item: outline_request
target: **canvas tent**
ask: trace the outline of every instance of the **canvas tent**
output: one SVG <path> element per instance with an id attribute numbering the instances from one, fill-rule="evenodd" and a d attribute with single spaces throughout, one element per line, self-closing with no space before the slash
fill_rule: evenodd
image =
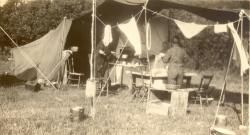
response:
<path id="1" fill-rule="evenodd" d="M 203 1 L 189 0 L 185 1 L 163 0 L 149 0 L 147 8 L 157 12 L 163 11 L 161 10 L 166 9 L 178 9 L 187 11 L 216 22 L 221 23 L 225 23 L 229 21 L 234 21 L 238 19 L 239 15 L 240 9 L 246 9 L 247 12 L 250 8 L 245 4 L 249 4 L 249 1 L 235 1 L 229 0 L 225 2 L 220 0 L 212 1 Z M 135 16 L 143 7 L 145 0 L 108 0 L 103 3 L 97 7 L 97 16 L 99 19 L 97 19 L 97 43 L 101 40 L 103 32 L 104 26 L 102 23 L 107 24 L 114 26 L 112 30 L 113 36 L 113 41 L 109 47 L 111 50 L 115 50 L 119 40 L 120 33 L 116 25 L 121 23 L 131 18 L 131 16 Z M 66 43 L 66 47 L 73 45 L 80 45 L 80 53 L 78 54 L 78 58 L 77 63 L 79 63 L 77 70 L 79 71 L 89 73 L 89 67 L 84 67 L 80 65 L 86 65 L 88 60 L 87 54 L 90 53 L 90 41 L 91 17 L 91 13 L 84 14 L 84 16 L 74 19 L 72 23 L 72 27 L 69 32 Z M 155 14 L 148 12 L 148 19 L 152 19 L 150 21 L 155 24 L 152 28 L 152 42 L 157 43 L 152 46 L 151 53 L 157 53 L 162 48 L 159 46 L 157 46 L 160 40 L 166 40 L 161 38 L 165 35 L 167 36 L 167 26 L 164 24 L 168 23 L 163 19 Z M 144 22 L 144 12 L 142 15 L 138 23 L 139 28 Z M 152 18 L 158 19 L 160 21 L 155 21 Z M 154 26 L 159 28 L 153 29 Z M 161 28 L 159 24 L 163 24 Z M 102 22 L 98 21 L 101 20 Z"/>
<path id="2" fill-rule="evenodd" d="M 72 20 L 65 19 L 60 23 L 56 29 L 50 31 L 45 35 L 39 39 L 24 46 L 12 49 L 14 64 L 12 68 L 14 69 L 14 75 L 18 77 L 19 79 L 24 80 L 33 80 L 39 78 L 44 78 L 38 73 L 36 68 L 39 68 L 46 77 L 50 80 L 56 79 L 58 71 L 59 71 L 59 66 L 56 66 L 60 61 L 62 57 L 62 52 L 64 48 L 64 45 L 65 39 L 70 28 Z"/>
<path id="3" fill-rule="evenodd" d="M 27 64 L 29 62 L 23 56 L 19 49 L 22 49 L 30 57 L 41 71 L 47 76 L 49 75 L 51 70 L 61 58 L 60 55 L 63 49 L 67 49 L 71 46 L 79 46 L 79 53 L 75 54 L 75 65 L 75 70 L 78 72 L 83 72 L 88 76 L 90 70 L 89 67 L 89 61 L 88 54 L 90 53 L 91 45 L 91 10 L 80 17 L 74 19 L 71 24 L 70 20 L 64 21 L 67 23 L 62 23 L 56 28 L 40 39 L 18 49 L 13 49 L 13 54 L 15 63 L 14 70 L 15 75 L 24 80 L 31 80 L 37 78 L 37 73 L 31 65 Z M 249 12 L 249 1 L 223 0 L 206 1 L 186 0 L 148 0 L 147 8 L 158 13 L 164 9 L 178 9 L 187 11 L 216 22 L 223 23 L 230 21 L 234 21 L 239 18 L 238 14 L 242 8 Z M 100 20 L 97 23 L 97 43 L 101 40 L 105 23 L 114 26 L 129 19 L 143 9 L 143 5 L 146 0 L 107 0 L 97 7 L 97 16 Z M 160 40 L 166 40 L 167 34 L 166 32 L 168 28 L 162 18 L 151 12 L 147 12 L 147 18 L 152 24 L 152 42 L 155 43 L 150 51 L 153 54 L 158 53 L 161 48 Z M 117 27 L 112 28 L 113 37 L 113 41 L 109 47 L 111 50 L 115 50 L 119 41 L 120 33 Z M 138 27 L 144 24 L 144 12 L 138 22 Z M 53 75 L 49 77 L 51 79 Z"/>

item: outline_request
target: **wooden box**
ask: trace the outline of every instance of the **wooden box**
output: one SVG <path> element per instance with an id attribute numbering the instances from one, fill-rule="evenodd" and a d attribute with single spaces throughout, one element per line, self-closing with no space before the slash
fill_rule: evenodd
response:
<path id="1" fill-rule="evenodd" d="M 169 112 L 170 104 L 166 102 L 158 101 L 151 101 L 150 104 L 149 102 L 146 110 L 146 113 L 155 114 L 163 115 L 168 116 Z"/>
<path id="2" fill-rule="evenodd" d="M 174 116 L 185 116 L 187 111 L 188 102 L 188 98 L 189 92 L 184 90 L 185 91 L 177 90 L 175 92 L 174 90 L 171 94 L 171 115 Z"/>

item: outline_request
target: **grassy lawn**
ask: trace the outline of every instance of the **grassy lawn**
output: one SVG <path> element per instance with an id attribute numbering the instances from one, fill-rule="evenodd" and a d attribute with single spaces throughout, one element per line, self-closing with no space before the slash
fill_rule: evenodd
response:
<path id="1" fill-rule="evenodd" d="M 145 103 L 141 103 L 137 100 L 131 100 L 131 96 L 128 90 L 125 89 L 116 91 L 108 97 L 102 95 L 96 107 L 96 115 L 95 119 L 89 118 L 79 122 L 75 121 L 71 123 L 70 118 L 70 108 L 77 106 L 83 106 L 88 113 L 89 109 L 89 103 L 86 99 L 84 89 L 69 88 L 65 90 L 56 91 L 50 88 L 46 88 L 39 92 L 35 92 L 25 89 L 24 86 L 15 86 L 17 87 L 5 88 L 0 88 L 0 135 L 103 135 L 185 135 L 205 135 L 209 134 L 209 129 L 213 122 L 217 104 L 217 100 L 212 102 L 209 106 L 205 106 L 202 110 L 198 104 L 189 104 L 188 110 L 191 112 L 185 116 L 177 118 L 158 115 L 146 114 Z M 220 114 L 226 115 L 228 120 L 228 127 L 236 131 L 238 135 L 244 134 L 237 129 L 241 123 L 240 98 L 240 78 L 238 74 L 230 73 L 227 87 L 226 100 L 225 105 L 220 107 Z M 219 71 L 211 70 L 205 72 L 214 73 L 214 77 L 211 85 L 214 90 L 212 94 L 218 98 L 222 86 L 224 71 Z M 245 102 L 244 109 L 244 121 L 247 126 L 248 124 L 248 99 L 248 86 L 247 79 L 246 79 L 244 93 Z M 203 72 L 199 72 L 197 77 L 193 78 L 192 83 L 199 84 L 200 76 Z"/>
<path id="2" fill-rule="evenodd" d="M 190 113 L 184 117 L 178 118 L 155 115 L 145 113 L 145 103 L 140 103 L 136 100 L 131 101 L 131 98 L 128 90 L 121 90 L 114 94 L 108 97 L 102 96 L 97 105 L 96 116 L 93 120 L 91 117 L 80 122 L 71 122 L 69 118 L 69 111 L 71 107 L 82 106 L 88 111 L 88 103 L 84 96 L 84 89 L 78 89 L 70 88 L 67 90 L 55 91 L 49 88 L 39 92 L 38 93 L 27 90 L 22 86 L 19 86 L 11 88 L 0 88 L 0 103 L 1 107 L 0 118 L 0 134 L 7 135 L 79 135 L 97 135 L 101 134 L 108 135 L 165 135 L 206 135 L 209 133 L 209 129 L 214 119 L 214 114 L 217 102 L 215 101 L 210 105 L 201 110 L 199 104 L 190 104 L 189 107 Z M 228 126 L 239 133 L 238 128 L 240 123 L 237 112 L 240 110 L 240 103 L 227 102 L 220 110 L 221 114 L 225 114 L 228 118 Z M 245 110 L 248 110 L 248 105 L 244 105 Z M 245 116 L 245 121 L 248 119 Z"/>

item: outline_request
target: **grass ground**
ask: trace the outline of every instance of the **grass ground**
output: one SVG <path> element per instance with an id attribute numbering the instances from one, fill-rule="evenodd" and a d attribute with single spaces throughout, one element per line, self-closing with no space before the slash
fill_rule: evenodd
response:
<path id="1" fill-rule="evenodd" d="M 145 112 L 145 103 L 141 103 L 136 100 L 131 100 L 129 92 L 126 90 L 121 90 L 116 93 L 109 96 L 110 97 L 101 96 L 99 102 L 96 107 L 97 108 L 96 117 L 93 119 L 89 118 L 79 122 L 71 122 L 69 116 L 70 115 L 69 111 L 71 107 L 82 106 L 88 111 L 88 103 L 84 96 L 84 90 L 80 89 L 69 88 L 68 90 L 56 91 L 50 89 L 46 89 L 37 93 L 26 89 L 22 86 L 19 86 L 11 88 L 0 88 L 0 134 L 3 135 L 102 135 L 150 135 L 154 134 L 161 135 L 206 135 L 209 133 L 209 129 L 214 119 L 214 114 L 216 106 L 216 101 L 201 110 L 199 105 L 195 104 L 190 104 L 189 107 L 190 113 L 185 117 L 178 117 L 178 118 L 147 114 Z M 240 104 L 226 103 L 226 105 L 221 108 L 220 112 L 228 117 L 228 126 L 239 133 L 238 128 L 240 124 L 236 110 L 240 111 Z M 248 110 L 248 105 L 244 105 L 245 110 Z M 245 115 L 245 121 L 248 119 Z"/>
<path id="2" fill-rule="evenodd" d="M 0 88 L 0 135 L 205 135 L 209 134 L 209 129 L 213 122 L 214 118 L 217 101 L 212 102 L 209 106 L 203 107 L 202 110 L 198 104 L 190 104 L 188 108 L 190 112 L 187 116 L 179 117 L 175 118 L 158 115 L 146 114 L 145 103 L 141 103 L 136 100 L 132 100 L 128 90 L 119 90 L 107 97 L 102 95 L 96 107 L 97 110 L 95 119 L 89 118 L 79 122 L 75 121 L 74 122 L 70 121 L 70 108 L 77 106 L 83 106 L 88 114 L 89 109 L 89 104 L 84 95 L 85 95 L 84 89 L 69 88 L 64 90 L 58 91 L 48 88 L 46 88 L 39 92 L 35 92 L 25 89 L 24 86 L 15 86 L 17 87 L 5 88 Z M 238 128 L 241 123 L 240 98 L 240 77 L 236 74 L 230 74 L 227 88 L 226 101 L 225 105 L 220 107 L 220 114 L 226 115 L 228 119 L 228 127 L 236 131 L 238 135 L 245 134 L 238 130 Z M 214 73 L 215 75 L 211 85 L 213 86 L 217 97 L 222 86 L 224 71 L 220 71 L 210 70 L 209 73 Z M 248 126 L 248 103 L 245 99 L 244 112 L 244 123 Z M 196 76 L 192 81 L 193 83 L 198 84 L 200 80 L 200 76 Z M 245 96 L 248 98 L 248 85 L 244 89 Z M 203 71 L 198 74 L 204 73 Z"/>

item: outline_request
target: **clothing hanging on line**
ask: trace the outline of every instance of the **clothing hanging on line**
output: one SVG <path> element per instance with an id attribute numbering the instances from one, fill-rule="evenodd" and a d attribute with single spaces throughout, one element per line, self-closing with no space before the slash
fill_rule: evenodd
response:
<path id="1" fill-rule="evenodd" d="M 241 65 L 241 76 L 243 75 L 245 71 L 249 68 L 249 66 L 246 53 L 243 47 L 242 41 L 241 40 L 236 30 L 233 25 L 233 23 L 229 23 L 228 26 L 233 36 L 235 43 L 236 47 L 238 51 L 239 56 Z"/>
<path id="2" fill-rule="evenodd" d="M 122 32 L 126 35 L 127 38 L 133 46 L 135 50 L 135 55 L 140 55 L 142 54 L 141 39 L 138 27 L 137 26 L 136 22 L 134 17 L 132 17 L 129 22 L 123 24 L 119 24 L 118 26 Z"/>
<path id="3" fill-rule="evenodd" d="M 177 25 L 185 37 L 189 39 L 201 32 L 201 31 L 207 27 L 207 25 L 203 25 L 192 23 L 188 23 L 176 20 L 173 21 L 177 24 Z"/>
<path id="4" fill-rule="evenodd" d="M 227 32 L 227 24 L 217 24 L 215 25 L 214 26 L 214 32 L 216 33 L 220 33 Z"/>
<path id="5" fill-rule="evenodd" d="M 104 29 L 104 36 L 102 41 L 103 41 L 104 46 L 106 46 L 106 47 L 113 41 L 111 27 L 110 25 L 106 25 Z"/>

